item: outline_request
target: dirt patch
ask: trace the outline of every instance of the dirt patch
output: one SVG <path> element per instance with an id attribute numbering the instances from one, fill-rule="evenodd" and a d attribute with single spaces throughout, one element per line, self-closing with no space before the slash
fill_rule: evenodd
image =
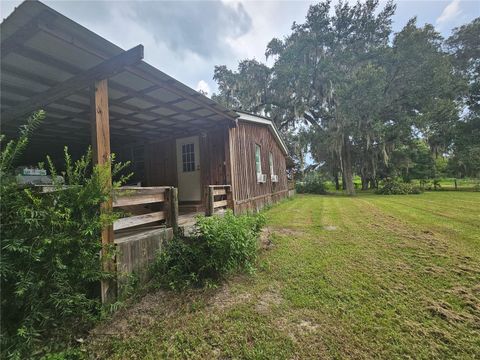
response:
<path id="1" fill-rule="evenodd" d="M 274 247 L 274 245 L 272 241 L 271 240 L 272 229 L 267 227 L 265 228 L 263 228 L 260 234 L 260 237 L 259 237 L 261 249 L 266 250 L 268 250 Z"/>
<path id="2" fill-rule="evenodd" d="M 328 231 L 333 231 L 337 230 L 337 226 L 329 225 L 325 226 L 322 228 Z"/>
<path id="3" fill-rule="evenodd" d="M 274 287 L 270 287 L 268 290 L 260 294 L 258 302 L 255 306 L 256 311 L 263 314 L 268 313 L 271 307 L 280 304 L 283 300 L 283 299 L 278 288 Z"/>
<path id="4" fill-rule="evenodd" d="M 209 300 L 208 305 L 216 309 L 227 309 L 235 306 L 241 304 L 248 302 L 252 297 L 251 293 L 245 292 L 237 294 L 231 292 L 229 285 L 225 285 Z"/>
<path id="5" fill-rule="evenodd" d="M 294 237 L 300 237 L 305 235 L 305 231 L 287 228 L 278 228 L 268 227 L 263 229 L 263 231 L 269 233 L 270 235 L 272 234 L 276 234 Z"/>
<path id="6" fill-rule="evenodd" d="M 142 298 L 139 302 L 130 307 L 118 311 L 109 321 L 104 323 L 92 330 L 90 334 L 92 337 L 99 336 L 113 336 L 123 338 L 128 338 L 131 334 L 135 334 L 139 328 L 148 327 L 156 322 L 157 317 L 167 318 L 173 316 L 179 305 L 172 301 L 172 295 L 165 291 L 160 290 L 156 292 L 148 294 Z"/>
<path id="7" fill-rule="evenodd" d="M 303 334 L 312 333 L 316 331 L 319 327 L 320 326 L 316 324 L 309 320 L 302 320 L 297 326 L 299 333 Z"/>
<path id="8" fill-rule="evenodd" d="M 458 323 L 456 322 L 470 323 L 478 327 L 479 317 L 471 313 L 460 312 L 453 309 L 451 305 L 446 302 L 442 301 L 431 301 L 427 307 L 427 309 L 431 314 L 444 320 L 450 323 Z"/>

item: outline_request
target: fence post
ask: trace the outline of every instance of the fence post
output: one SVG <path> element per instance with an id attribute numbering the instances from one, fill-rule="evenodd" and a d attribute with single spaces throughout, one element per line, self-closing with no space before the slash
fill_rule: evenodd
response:
<path id="1" fill-rule="evenodd" d="M 172 227 L 174 235 L 178 234 L 178 188 L 172 187 L 165 190 L 165 208 L 167 213 L 167 217 L 166 222 L 167 227 Z"/>
<path id="2" fill-rule="evenodd" d="M 214 189 L 212 186 L 208 186 L 207 191 L 207 198 L 205 215 L 208 216 L 212 216 L 214 212 Z"/>
<path id="3" fill-rule="evenodd" d="M 233 195 L 231 186 L 226 186 L 226 192 L 227 208 L 231 209 L 233 212 L 234 210 Z"/>

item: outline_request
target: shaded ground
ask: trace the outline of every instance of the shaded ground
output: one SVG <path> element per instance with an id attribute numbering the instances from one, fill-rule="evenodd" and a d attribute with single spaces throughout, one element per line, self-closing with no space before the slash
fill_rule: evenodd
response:
<path id="1" fill-rule="evenodd" d="M 262 238 L 262 252 L 257 275 L 232 278 L 220 289 L 198 290 L 180 294 L 160 292 L 149 295 L 130 309 L 118 313 L 112 321 L 97 328 L 85 348 L 94 357 L 125 359 L 151 358 L 228 359 L 232 358 L 283 359 L 353 358 L 357 359 L 390 358 L 480 358 L 480 193 L 441 192 L 409 196 L 388 196 L 364 195 L 353 198 L 338 196 L 303 196 L 281 204 L 267 212 L 268 226 Z"/>

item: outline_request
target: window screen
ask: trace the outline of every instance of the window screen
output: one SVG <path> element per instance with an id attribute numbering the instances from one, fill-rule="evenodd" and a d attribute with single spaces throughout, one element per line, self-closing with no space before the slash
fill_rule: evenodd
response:
<path id="1" fill-rule="evenodd" d="M 260 145 L 256 144 L 255 145 L 255 154 L 256 172 L 257 174 L 261 174 L 262 173 L 261 162 L 261 149 Z"/>
<path id="2" fill-rule="evenodd" d="M 195 171 L 195 161 L 194 144 L 192 143 L 190 144 L 183 144 L 182 147 L 182 156 L 183 172 L 190 172 Z"/>

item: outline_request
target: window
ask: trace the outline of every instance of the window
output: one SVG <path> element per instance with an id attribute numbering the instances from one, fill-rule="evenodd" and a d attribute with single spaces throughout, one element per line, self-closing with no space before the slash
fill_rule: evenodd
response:
<path id="1" fill-rule="evenodd" d="M 183 172 L 191 172 L 195 171 L 195 161 L 194 144 L 192 143 L 190 144 L 183 144 L 182 147 L 182 156 Z"/>
<path id="2" fill-rule="evenodd" d="M 260 177 L 262 173 L 261 160 L 261 149 L 260 145 L 256 144 L 255 145 L 255 159 L 256 167 L 257 179 L 259 175 Z"/>
<path id="3" fill-rule="evenodd" d="M 270 171 L 270 175 L 274 175 L 273 157 L 273 156 L 272 152 L 270 152 L 269 155 L 269 163 Z"/>

